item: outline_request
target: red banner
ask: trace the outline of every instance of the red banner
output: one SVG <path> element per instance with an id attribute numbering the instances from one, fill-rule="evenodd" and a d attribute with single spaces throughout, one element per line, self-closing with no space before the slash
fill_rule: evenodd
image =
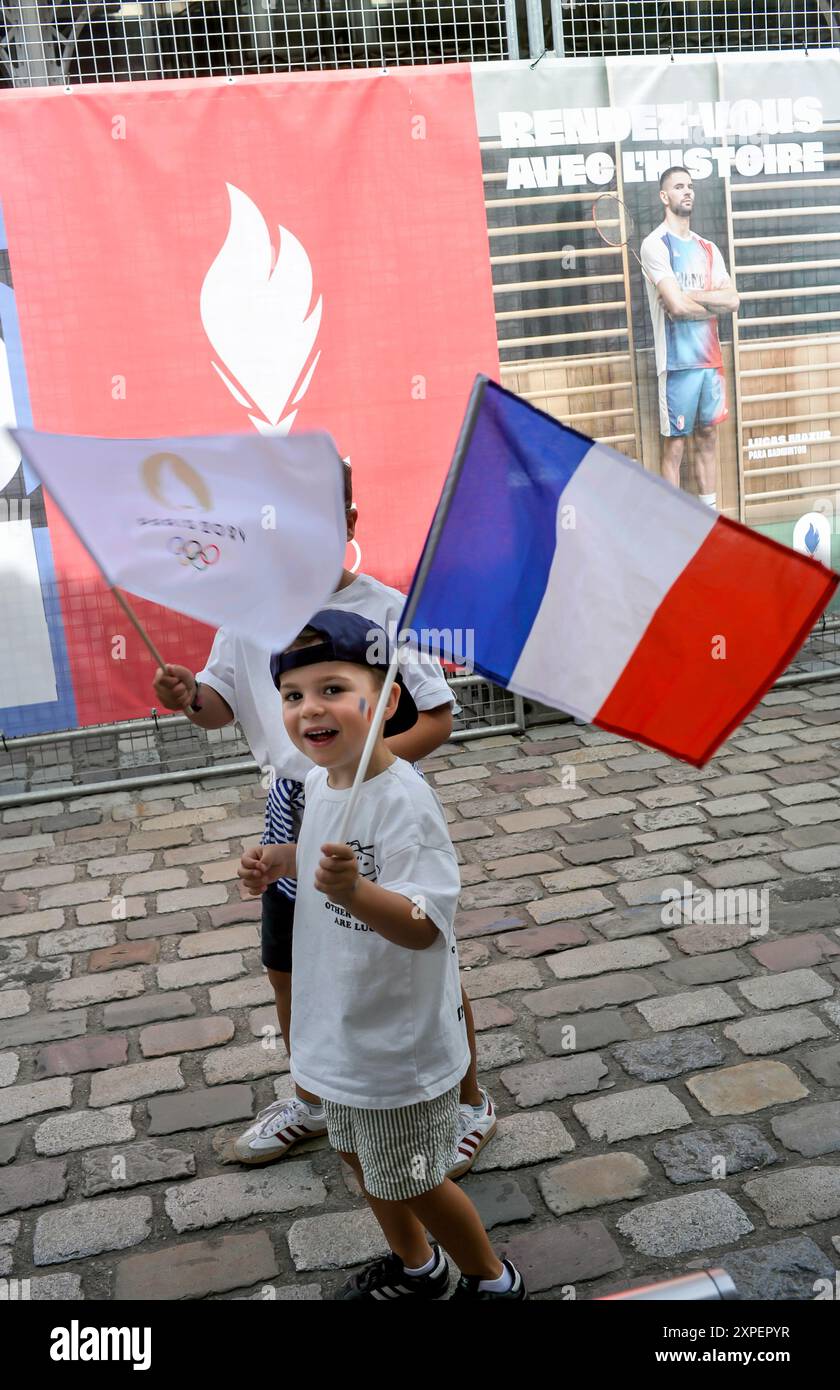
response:
<path id="1" fill-rule="evenodd" d="M 1 192 L 34 426 L 43 430 L 120 437 L 326 428 L 353 462 L 362 568 L 399 588 L 408 585 L 449 462 L 475 371 L 499 374 L 491 278 L 487 254 L 483 188 L 470 71 L 452 67 L 280 77 L 127 84 L 9 93 L 0 98 Z M 151 661 L 72 533 L 48 499 L 46 507 L 78 725 L 147 714 L 151 703 Z M 167 659 L 198 667 L 207 655 L 211 631 L 139 600 L 138 608 Z M 126 634 L 127 658 L 115 659 L 114 634 Z"/>

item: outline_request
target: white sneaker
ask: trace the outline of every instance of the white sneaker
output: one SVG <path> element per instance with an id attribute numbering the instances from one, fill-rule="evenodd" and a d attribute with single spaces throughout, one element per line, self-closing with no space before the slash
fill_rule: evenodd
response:
<path id="1" fill-rule="evenodd" d="M 477 1115 L 471 1106 L 462 1104 L 459 1109 L 459 1128 L 452 1165 L 446 1174 L 448 1178 L 453 1179 L 461 1176 L 469 1170 L 482 1148 L 495 1134 L 497 1126 L 495 1107 L 487 1092 L 482 1089 L 481 1092 L 485 1105 L 483 1114 Z"/>
<path id="2" fill-rule="evenodd" d="M 254 1165 L 269 1163 L 284 1156 L 293 1146 L 302 1141 L 326 1135 L 327 1129 L 325 1119 L 313 1117 L 305 1103 L 293 1096 L 289 1099 L 276 1101 L 258 1113 L 255 1121 L 234 1143 L 234 1153 L 241 1162 Z"/>

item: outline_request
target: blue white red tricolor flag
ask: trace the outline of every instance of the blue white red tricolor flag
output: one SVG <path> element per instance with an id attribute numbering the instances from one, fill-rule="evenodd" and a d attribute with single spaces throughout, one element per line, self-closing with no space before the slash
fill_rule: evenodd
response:
<path id="1" fill-rule="evenodd" d="M 469 632 L 476 669 L 497 684 L 702 767 L 786 668 L 834 592 L 840 577 L 825 566 L 724 517 L 621 454 L 566 427 L 482 376 L 475 384 L 456 453 L 403 614 L 401 627 L 426 641 L 431 633 L 442 656 L 454 659 L 446 643 Z"/>

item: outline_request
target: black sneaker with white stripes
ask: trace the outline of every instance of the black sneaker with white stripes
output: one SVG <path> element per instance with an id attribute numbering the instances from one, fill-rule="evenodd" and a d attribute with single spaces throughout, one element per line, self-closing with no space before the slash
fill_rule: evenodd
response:
<path id="1" fill-rule="evenodd" d="M 498 1292 L 479 1288 L 481 1281 L 479 1277 L 462 1275 L 451 1297 L 452 1300 L 488 1300 L 493 1299 L 526 1300 L 528 1296 L 520 1273 L 509 1260 L 505 1259 L 502 1262 L 506 1270 L 511 1274 L 513 1282 L 510 1288 L 504 1292 Z"/>
<path id="2" fill-rule="evenodd" d="M 336 1296 L 338 1301 L 359 1300 L 393 1301 L 400 1298 L 413 1297 L 429 1300 L 438 1300 L 446 1297 L 449 1279 L 449 1265 L 436 1244 L 432 1248 L 436 1258 L 436 1265 L 428 1275 L 408 1275 L 399 1257 L 393 1253 L 374 1261 L 348 1280 Z"/>

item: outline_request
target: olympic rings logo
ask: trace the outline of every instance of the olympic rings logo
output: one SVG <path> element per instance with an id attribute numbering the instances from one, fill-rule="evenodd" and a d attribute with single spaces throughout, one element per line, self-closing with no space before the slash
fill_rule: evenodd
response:
<path id="1" fill-rule="evenodd" d="M 220 556 L 220 549 L 214 544 L 203 546 L 198 540 L 179 537 L 172 537 L 169 542 L 169 551 L 179 558 L 181 565 L 191 565 L 201 572 L 216 563 Z"/>

